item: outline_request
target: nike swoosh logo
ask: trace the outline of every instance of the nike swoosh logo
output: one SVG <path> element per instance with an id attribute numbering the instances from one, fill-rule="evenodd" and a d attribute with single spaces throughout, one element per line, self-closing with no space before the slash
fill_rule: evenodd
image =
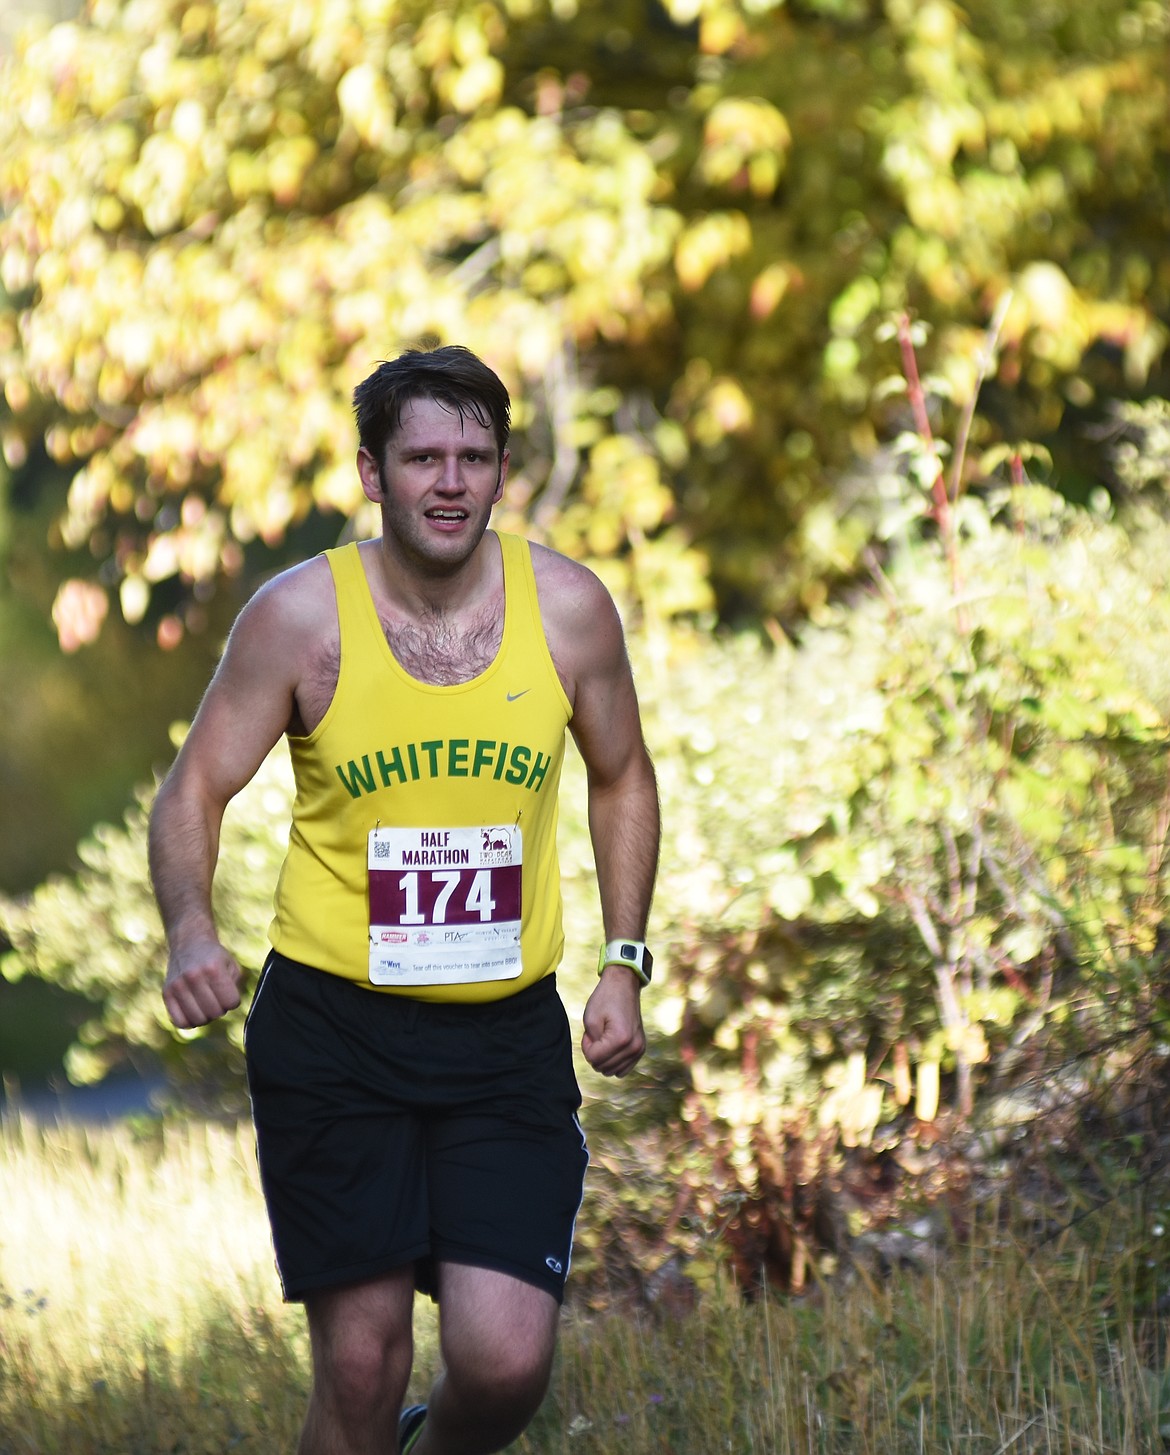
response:
<path id="1" fill-rule="evenodd" d="M 532 689 L 525 689 L 514 694 L 509 692 L 507 695 L 507 701 L 510 703 L 515 701 L 527 694 Z"/>

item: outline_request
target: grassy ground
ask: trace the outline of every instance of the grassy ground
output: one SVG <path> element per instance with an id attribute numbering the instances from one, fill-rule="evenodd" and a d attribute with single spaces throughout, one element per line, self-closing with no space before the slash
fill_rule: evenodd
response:
<path id="1" fill-rule="evenodd" d="M 952 1252 L 932 1268 L 841 1276 L 800 1301 L 771 1298 L 747 1305 L 728 1288 L 706 1288 L 692 1314 L 676 1319 L 567 1311 L 553 1389 L 518 1452 L 593 1455 L 616 1450 L 670 1455 L 951 1452 L 955 1455 L 1027 1455 L 1031 1452 L 1162 1452 L 1170 1443 L 1170 1382 L 1146 1254 L 1139 1214 L 1118 1204 L 1108 1222 L 1029 1255 L 1003 1230 Z M 9 1123 L 0 1130 L 0 1455 L 223 1455 L 223 1451 L 292 1452 L 307 1385 L 308 1359 L 301 1312 L 280 1304 L 248 1132 L 192 1125 L 136 1135 L 134 1128 L 45 1130 Z M 428 1306 L 418 1312 L 420 1394 L 434 1365 L 433 1317 Z"/>

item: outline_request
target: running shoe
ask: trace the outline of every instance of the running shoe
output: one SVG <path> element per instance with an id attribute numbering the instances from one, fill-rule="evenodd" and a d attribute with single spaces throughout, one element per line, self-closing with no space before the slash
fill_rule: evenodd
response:
<path id="1" fill-rule="evenodd" d="M 421 1433 L 426 1418 L 427 1408 L 425 1404 L 417 1404 L 405 1408 L 400 1415 L 398 1434 L 400 1455 L 407 1455 L 415 1446 Z"/>

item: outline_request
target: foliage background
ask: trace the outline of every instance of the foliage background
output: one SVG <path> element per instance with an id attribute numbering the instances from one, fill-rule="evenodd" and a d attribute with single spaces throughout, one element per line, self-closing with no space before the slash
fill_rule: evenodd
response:
<path id="1" fill-rule="evenodd" d="M 853 570 L 874 527 L 874 492 L 856 474 L 905 423 L 901 398 L 885 391 L 894 357 L 872 322 L 908 308 L 933 324 L 926 360 L 957 410 L 975 401 L 986 322 L 1003 300 L 996 368 L 971 427 L 974 444 L 1050 438 L 1112 398 L 1147 389 L 1164 353 L 1170 274 L 1166 253 L 1167 10 L 1149 0 L 1045 5 L 989 0 L 960 9 L 944 0 L 674 1 L 672 5 L 530 0 L 338 0 L 287 7 L 262 0 L 93 0 L 80 24 L 55 26 L 10 66 L 2 122 L 4 455 L 17 475 L 45 451 L 71 478 L 58 541 L 93 561 L 58 604 L 58 624 L 88 640 L 114 594 L 127 622 L 157 617 L 164 644 L 201 625 L 215 584 L 245 570 L 250 545 L 279 549 L 293 529 L 320 514 L 339 532 L 358 507 L 347 403 L 354 382 L 403 338 L 462 337 L 495 363 L 518 396 L 519 462 L 508 510 L 574 553 L 597 557 L 657 612 L 804 613 Z M 1063 488 L 1084 494 L 1084 431 L 1063 435 Z"/>
<path id="2" fill-rule="evenodd" d="M 933 1130 L 1037 1116 L 1036 1082 L 1122 1082 L 1127 1067 L 1162 1044 L 1167 779 L 1166 357 L 1170 299 L 1166 131 L 1170 12 L 1154 0 L 803 1 L 397 0 L 92 0 L 77 21 L 32 33 L 5 64 L 0 119 L 0 545 L 5 565 L 0 634 L 11 679 L 31 683 L 0 722 L 4 806 L 5 970 L 81 994 L 84 1017 L 68 1066 L 80 1078 L 160 1063 L 205 1107 L 224 1107 L 238 1091 L 238 1019 L 181 1047 L 161 1021 L 159 932 L 144 876 L 141 796 L 122 827 L 98 827 L 67 874 L 69 847 L 168 761 L 167 725 L 189 713 L 234 610 L 264 574 L 370 526 L 356 484 L 348 393 L 377 359 L 422 336 L 468 342 L 497 367 L 516 395 L 516 463 L 500 521 L 592 563 L 624 603 L 669 826 L 655 930 L 671 972 L 650 1006 L 656 1037 L 648 1078 L 592 1110 L 604 1138 L 590 1254 L 597 1287 L 723 1243 L 745 1274 L 792 1282 L 863 1213 L 857 1167 L 910 1166 Z M 288 792 L 276 761 L 236 808 L 218 883 L 224 922 L 248 962 L 257 963 Z M 578 793 L 564 816 L 573 995 L 583 994 L 596 921 Z"/>

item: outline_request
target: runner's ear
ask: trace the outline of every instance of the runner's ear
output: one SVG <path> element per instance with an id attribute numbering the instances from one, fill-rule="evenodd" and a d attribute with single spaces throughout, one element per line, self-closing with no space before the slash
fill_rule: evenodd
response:
<path id="1" fill-rule="evenodd" d="M 505 450 L 501 457 L 496 489 L 494 493 L 492 503 L 498 503 L 503 495 L 505 481 L 507 476 L 510 459 L 510 451 Z"/>
<path id="2" fill-rule="evenodd" d="M 385 494 L 381 467 L 367 447 L 361 446 L 357 454 L 357 467 L 364 494 L 372 501 L 381 501 Z"/>

